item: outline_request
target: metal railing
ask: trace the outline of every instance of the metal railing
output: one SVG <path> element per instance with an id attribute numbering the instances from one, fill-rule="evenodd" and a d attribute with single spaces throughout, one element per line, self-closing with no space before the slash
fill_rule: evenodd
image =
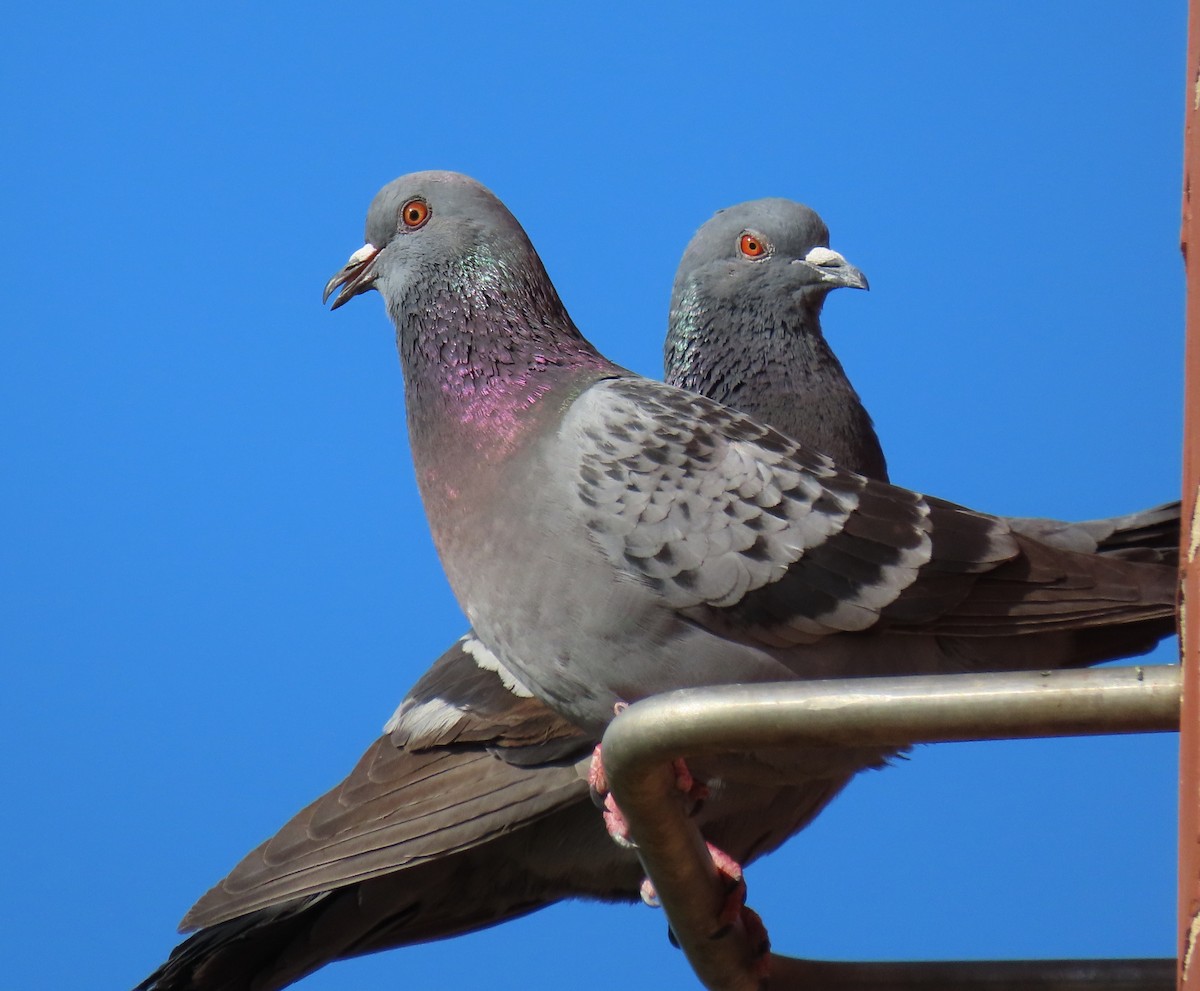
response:
<path id="1" fill-rule="evenodd" d="M 604 738 L 604 758 L 611 785 L 675 935 L 701 982 L 711 990 L 757 988 L 753 939 L 741 926 L 709 938 L 726 893 L 696 826 L 685 817 L 669 764 L 672 758 L 803 743 L 907 745 L 913 743 L 1181 730 L 1178 959 L 1138 960 L 869 963 L 807 961 L 773 954 L 770 988 L 836 989 L 997 991 L 1020 988 L 1047 991 L 1165 991 L 1178 985 L 1180 991 L 1200 991 L 1200 862 L 1200 628 L 1187 609 L 1200 593 L 1200 245 L 1200 210 L 1194 200 L 1200 174 L 1200 0 L 1189 0 L 1188 69 L 1185 82 L 1184 175 L 1181 242 L 1187 276 L 1180 625 L 1182 668 L 1162 666 L 1067 672 L 868 680 L 682 691 L 637 703 L 611 724 Z"/>
<path id="2" fill-rule="evenodd" d="M 624 813 L 647 875 L 654 884 L 677 941 L 701 982 L 712 991 L 750 991 L 760 986 L 754 936 L 738 924 L 712 936 L 727 892 L 696 825 L 687 818 L 670 763 L 675 758 L 801 745 L 866 746 L 1167 731 L 1179 730 L 1182 672 L 1175 666 L 1140 666 L 1096 670 L 886 678 L 738 686 L 672 692 L 634 704 L 609 726 L 603 741 L 605 766 L 614 796 Z M 901 963 L 854 963 L 803 960 L 771 954 L 769 987 L 775 990 L 796 988 L 955 989 L 998 991 L 1006 988 L 1107 991 L 1165 991 L 1175 985 L 1176 960 L 1009 961 Z"/>

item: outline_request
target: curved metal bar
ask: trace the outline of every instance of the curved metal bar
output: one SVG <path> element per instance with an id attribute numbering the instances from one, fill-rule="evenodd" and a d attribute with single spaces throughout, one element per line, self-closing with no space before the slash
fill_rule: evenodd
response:
<path id="1" fill-rule="evenodd" d="M 672 758 L 803 744 L 888 745 L 1029 737 L 1175 731 L 1179 726 L 1181 671 L 1172 665 L 1057 672 L 1030 672 L 742 685 L 680 691 L 637 702 L 611 723 L 603 739 L 604 761 L 610 783 L 678 941 L 700 980 L 712 991 L 750 991 L 761 986 L 754 968 L 757 949 L 741 925 L 714 935 L 724 891 L 698 830 L 683 813 L 668 765 Z M 773 955 L 771 988 L 872 987 L 1010 987 L 1065 988 L 1118 989 L 1160 987 L 1158 980 L 1129 980 L 1130 962 L 1110 961 L 991 964 L 850 964 L 803 961 Z M 1158 972 L 1172 961 L 1153 961 L 1152 972 Z M 916 981 L 914 967 L 925 967 L 923 979 Z M 962 967 L 970 967 L 975 976 L 965 981 Z"/>

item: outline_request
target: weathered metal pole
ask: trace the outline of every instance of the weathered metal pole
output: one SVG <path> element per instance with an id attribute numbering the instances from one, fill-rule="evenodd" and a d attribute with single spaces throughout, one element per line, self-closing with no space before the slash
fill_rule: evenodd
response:
<path id="1" fill-rule="evenodd" d="M 1184 681 L 1181 723 L 1178 923 L 1179 991 L 1200 991 L 1200 967 L 1196 953 L 1200 938 L 1200 618 L 1195 611 L 1200 599 L 1200 571 L 1196 559 L 1200 536 L 1200 525 L 1197 521 L 1197 489 L 1200 484 L 1200 211 L 1197 199 L 1200 195 L 1200 0 L 1189 0 L 1188 72 L 1185 87 L 1184 154 L 1184 178 L 1181 240 L 1187 279 L 1185 369 L 1185 404 L 1181 546 L 1182 593 L 1180 631 Z"/>

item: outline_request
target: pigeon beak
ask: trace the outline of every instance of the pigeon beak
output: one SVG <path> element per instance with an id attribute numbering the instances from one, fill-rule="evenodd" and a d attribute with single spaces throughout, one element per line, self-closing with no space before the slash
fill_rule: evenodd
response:
<path id="1" fill-rule="evenodd" d="M 330 309 L 335 310 L 355 296 L 372 288 L 377 274 L 373 269 L 373 263 L 380 249 L 368 243 L 353 253 L 345 266 L 330 279 L 325 286 L 322 301 L 327 302 L 332 293 L 340 286 L 341 290 Z"/>
<path id="2" fill-rule="evenodd" d="M 832 284 L 830 288 L 843 287 L 869 290 L 869 284 L 865 275 L 858 269 L 846 261 L 842 255 L 826 247 L 815 247 L 801 260 L 819 271 L 823 283 Z"/>

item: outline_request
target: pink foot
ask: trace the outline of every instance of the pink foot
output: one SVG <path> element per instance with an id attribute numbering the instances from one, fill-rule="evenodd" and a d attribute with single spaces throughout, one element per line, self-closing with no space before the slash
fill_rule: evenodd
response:
<path id="1" fill-rule="evenodd" d="M 602 761 L 602 745 L 598 743 L 594 748 L 592 760 L 588 774 L 588 784 L 593 796 L 593 800 L 600 804 L 602 798 L 608 794 L 609 790 L 608 784 Z"/>
<path id="2" fill-rule="evenodd" d="M 607 831 L 619 843 L 625 846 L 631 846 L 628 824 L 609 790 L 607 776 L 604 770 L 601 744 L 596 745 L 588 774 L 588 783 L 594 802 L 601 808 Z M 706 786 L 695 781 L 683 760 L 678 759 L 672 763 L 676 774 L 676 787 L 692 801 L 698 803 L 708 796 L 709 792 Z"/>
<path id="3" fill-rule="evenodd" d="M 712 938 L 716 938 L 723 934 L 749 911 L 757 920 L 757 915 L 745 907 L 746 887 L 741 866 L 729 855 L 711 843 L 705 843 L 711 858 L 718 872 L 727 883 L 728 893 L 718 916 L 718 928 L 714 933 Z M 653 907 L 660 907 L 656 889 L 651 880 L 647 878 L 641 883 L 640 894 L 643 901 Z"/>
<path id="4" fill-rule="evenodd" d="M 671 763 L 676 776 L 676 787 L 695 805 L 690 814 L 694 815 L 698 809 L 701 802 L 709 797 L 709 789 L 704 783 L 696 780 L 691 773 L 685 761 L 681 758 L 677 758 Z"/>
<path id="5" fill-rule="evenodd" d="M 609 835 L 620 845 L 631 849 L 636 847 L 630 836 L 629 826 L 612 795 L 608 794 L 604 799 L 604 806 L 602 814 Z"/>
<path id="6" fill-rule="evenodd" d="M 593 800 L 601 809 L 607 831 L 616 842 L 625 847 L 635 846 L 631 839 L 628 824 L 611 793 L 603 763 L 602 744 L 596 744 L 587 778 Z M 676 787 L 694 804 L 690 814 L 695 814 L 701 802 L 710 794 L 706 785 L 696 781 L 683 758 L 672 761 Z M 725 870 L 721 860 L 717 860 L 716 853 L 735 869 L 740 879 L 740 866 L 715 848 L 710 846 L 720 869 Z M 647 880 L 643 887 L 643 898 L 649 904 L 658 904 L 651 884 Z M 627 703 L 619 702 L 614 705 L 614 715 L 618 716 L 629 707 Z"/>
<path id="7" fill-rule="evenodd" d="M 741 866 L 727 854 L 709 842 L 708 850 L 719 873 L 730 882 L 730 889 L 718 917 L 719 926 L 710 938 L 720 938 L 736 925 L 742 926 L 750 943 L 755 947 L 756 955 L 753 974 L 761 981 L 765 981 L 770 975 L 770 938 L 760 916 L 745 904 L 746 886 Z"/>
<path id="8" fill-rule="evenodd" d="M 628 825 L 615 800 L 611 794 L 602 759 L 602 745 L 598 743 L 594 749 L 592 761 L 588 773 L 588 782 L 593 800 L 601 809 L 606 828 L 610 836 L 620 845 L 631 849 L 634 845 L 630 838 Z M 627 703 L 619 702 L 614 705 L 614 715 L 619 715 L 628 707 Z"/>
<path id="9" fill-rule="evenodd" d="M 592 762 L 589 769 L 588 778 L 589 786 L 598 805 L 602 803 L 598 800 L 609 793 L 609 788 L 602 760 L 602 745 L 598 743 L 594 748 Z M 614 716 L 618 716 L 628 708 L 628 703 L 618 701 L 614 706 Z"/>
<path id="10" fill-rule="evenodd" d="M 738 919 L 744 907 L 745 885 L 741 866 L 726 853 L 711 843 L 705 843 L 712 860 L 718 871 L 728 883 L 729 893 L 718 917 L 722 932 Z M 647 878 L 641 883 L 640 892 L 643 902 L 654 907 L 661 907 L 653 881 Z"/>
<path id="11" fill-rule="evenodd" d="M 602 811 L 602 815 L 609 835 L 622 846 L 632 847 L 628 825 L 615 800 L 609 791 L 607 778 L 603 766 L 600 744 L 595 747 L 588 775 L 588 782 L 593 801 Z"/>
<path id="12" fill-rule="evenodd" d="M 739 863 L 722 850 L 711 843 L 706 843 L 709 853 L 718 872 L 727 881 L 728 893 L 718 917 L 719 928 L 714 936 L 722 934 L 737 922 L 745 908 L 746 886 L 742 869 Z"/>
<path id="13" fill-rule="evenodd" d="M 744 929 L 747 939 L 755 949 L 756 955 L 753 965 L 753 974 L 762 983 L 770 977 L 771 963 L 769 936 L 759 914 L 745 904 L 746 887 L 741 866 L 729 855 L 711 843 L 706 843 L 708 851 L 718 871 L 728 883 L 729 889 L 718 915 L 717 928 L 709 935 L 710 940 L 724 937 L 735 926 L 739 925 Z M 643 901 L 653 907 L 661 907 L 655 887 L 647 878 L 641 883 L 640 892 Z M 673 934 L 668 931 L 673 945 L 679 945 Z"/>

